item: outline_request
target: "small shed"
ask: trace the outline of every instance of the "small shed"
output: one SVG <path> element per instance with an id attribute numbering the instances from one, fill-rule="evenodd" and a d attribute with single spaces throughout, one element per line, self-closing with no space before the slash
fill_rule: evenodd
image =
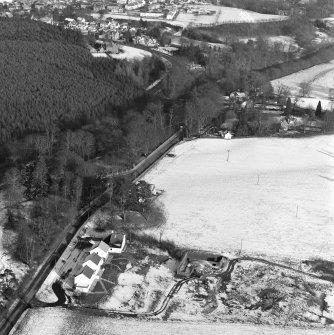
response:
<path id="1" fill-rule="evenodd" d="M 224 135 L 224 139 L 229 140 L 233 139 L 232 138 L 232 134 L 229 132 L 228 132 Z"/>
<path id="2" fill-rule="evenodd" d="M 105 243 L 109 245 L 109 252 L 114 253 L 119 253 L 123 252 L 126 246 L 126 236 L 124 233 L 120 233 L 112 232 L 104 241 Z"/>

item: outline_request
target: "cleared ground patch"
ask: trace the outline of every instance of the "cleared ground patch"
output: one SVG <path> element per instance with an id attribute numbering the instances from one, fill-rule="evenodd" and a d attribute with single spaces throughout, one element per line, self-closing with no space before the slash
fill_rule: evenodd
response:
<path id="1" fill-rule="evenodd" d="M 141 60 L 145 57 L 151 57 L 152 55 L 150 52 L 136 48 L 131 47 L 127 46 L 123 46 L 119 49 L 121 49 L 121 52 L 118 54 L 111 54 L 110 56 L 115 59 L 123 59 L 132 60 L 136 59 L 137 60 Z"/>
<path id="2" fill-rule="evenodd" d="M 275 256 L 287 256 L 293 258 L 303 258 L 316 256 L 334 260 L 334 233 L 333 218 L 334 210 L 332 205 L 334 197 L 334 136 L 322 136 L 310 138 L 295 139 L 279 138 L 262 138 L 236 139 L 229 141 L 218 139 L 201 139 L 177 145 L 172 152 L 176 157 L 166 157 L 143 178 L 165 192 L 159 199 L 164 205 L 167 217 L 167 225 L 159 230 L 146 230 L 147 233 L 166 239 L 170 239 L 185 247 L 205 249 L 220 252 L 224 251 L 237 252 L 242 247 L 242 252 Z"/>

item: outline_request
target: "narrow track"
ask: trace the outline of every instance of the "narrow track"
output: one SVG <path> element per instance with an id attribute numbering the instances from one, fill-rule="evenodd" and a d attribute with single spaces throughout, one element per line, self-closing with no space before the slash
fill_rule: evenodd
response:
<path id="1" fill-rule="evenodd" d="M 321 280 L 333 283 L 332 282 L 332 281 L 328 279 L 322 278 L 314 274 L 305 272 L 300 270 L 295 269 L 288 266 L 273 262 L 261 258 L 251 257 L 245 256 L 247 257 L 242 257 L 237 259 L 237 261 L 249 261 L 258 262 L 273 266 L 289 270 L 290 271 L 300 274 L 310 277 L 320 280 Z"/>

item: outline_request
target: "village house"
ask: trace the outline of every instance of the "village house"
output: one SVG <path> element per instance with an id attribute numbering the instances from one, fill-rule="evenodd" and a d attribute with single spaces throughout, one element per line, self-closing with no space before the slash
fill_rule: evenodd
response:
<path id="1" fill-rule="evenodd" d="M 110 235 L 106 237 L 104 241 L 97 242 L 90 251 L 89 255 L 85 259 L 82 265 L 82 268 L 78 275 L 76 275 L 74 279 L 75 289 L 80 292 L 87 293 L 90 291 L 96 282 L 101 276 L 104 270 L 103 265 L 107 258 L 110 253 L 120 253 L 124 251 L 126 247 L 126 235 L 122 233 L 118 233 L 113 231 Z"/>
<path id="2" fill-rule="evenodd" d="M 84 293 L 88 293 L 90 289 L 91 289 L 94 282 L 95 281 L 100 277 L 101 273 L 100 269 L 96 270 L 93 269 L 88 266 L 84 266 L 82 270 L 79 275 L 78 275 L 74 278 L 74 282 L 76 290 Z"/>
<path id="3" fill-rule="evenodd" d="M 103 258 L 102 258 L 96 253 L 91 253 L 93 254 L 89 254 L 82 265 L 83 265 L 83 267 L 87 266 L 94 270 L 98 270 L 100 268 L 103 263 Z"/>
<path id="4" fill-rule="evenodd" d="M 109 256 L 108 255 L 110 249 L 109 245 L 102 241 L 96 245 L 90 252 L 90 254 L 95 253 L 102 258 L 105 259 Z"/>

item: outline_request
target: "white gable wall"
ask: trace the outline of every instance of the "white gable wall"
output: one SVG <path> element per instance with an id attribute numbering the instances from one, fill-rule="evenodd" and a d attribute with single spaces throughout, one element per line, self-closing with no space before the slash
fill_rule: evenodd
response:
<path id="1" fill-rule="evenodd" d="M 100 268 L 103 262 L 102 258 L 98 264 L 96 264 L 90 260 L 87 261 L 82 264 L 83 267 L 87 266 L 96 271 L 97 270 Z"/>
<path id="2" fill-rule="evenodd" d="M 126 238 L 124 234 L 121 246 L 121 248 L 114 248 L 116 247 L 110 248 L 110 252 L 115 253 L 119 253 L 123 252 L 123 251 L 125 247 L 126 242 Z"/>

